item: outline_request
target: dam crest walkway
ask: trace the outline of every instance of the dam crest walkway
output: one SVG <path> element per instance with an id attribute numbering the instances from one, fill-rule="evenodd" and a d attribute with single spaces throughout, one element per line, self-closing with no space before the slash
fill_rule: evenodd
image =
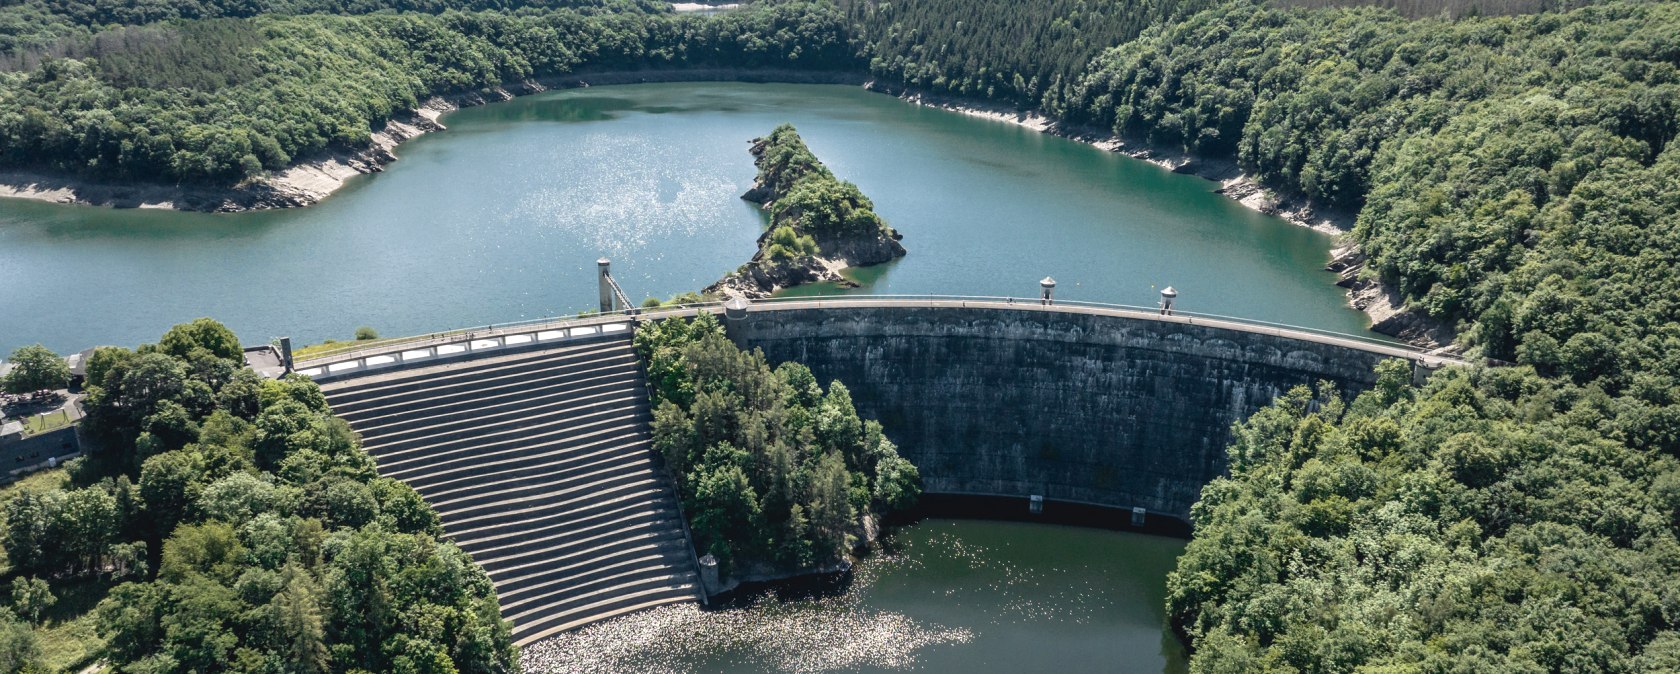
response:
<path id="1" fill-rule="evenodd" d="M 771 298 L 752 301 L 747 308 L 748 313 L 816 309 L 905 308 L 978 308 L 1104 316 L 1221 328 L 1366 351 L 1371 353 L 1421 363 L 1430 368 L 1464 363 L 1452 355 L 1392 340 L 1228 316 L 1182 311 L 1165 314 L 1152 307 L 1065 300 L 1043 305 L 1038 298 L 922 295 L 842 295 L 838 296 Z M 297 361 L 297 371 L 321 381 L 432 359 L 499 350 L 631 328 L 634 321 L 693 316 L 703 312 L 723 314 L 723 301 L 644 309 L 636 309 L 583 316 L 547 318 L 385 340 L 367 344 L 349 343 L 342 349 L 314 353 Z"/>

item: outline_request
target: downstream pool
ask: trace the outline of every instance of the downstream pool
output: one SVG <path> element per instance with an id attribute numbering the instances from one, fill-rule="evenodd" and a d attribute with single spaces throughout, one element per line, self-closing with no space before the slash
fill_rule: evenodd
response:
<path id="1" fill-rule="evenodd" d="M 1183 649 L 1165 626 L 1164 579 L 1185 544 L 1175 539 L 1130 533 L 1031 523 L 930 519 L 900 530 L 884 542 L 885 552 L 864 559 L 854 568 L 852 584 L 843 594 L 783 601 L 767 597 L 747 608 L 705 611 L 692 606 L 667 607 L 612 620 L 529 647 L 524 654 L 525 670 L 534 674 L 568 673 L 859 672 L 915 671 L 960 674 L 1026 672 L 1133 674 L 1185 672 Z"/>
<path id="2" fill-rule="evenodd" d="M 387 172 L 361 177 L 316 207 L 241 214 L 202 214 L 76 207 L 0 198 L 0 353 L 34 341 L 66 353 L 99 343 L 129 345 L 156 339 L 169 325 L 200 316 L 217 317 L 250 343 L 290 334 L 298 344 L 348 336 L 363 324 L 389 336 L 558 315 L 589 308 L 595 300 L 594 259 L 606 255 L 632 299 L 698 290 L 749 259 L 764 218 L 740 198 L 755 174 L 746 146 L 781 122 L 793 122 L 820 158 L 873 199 L 879 212 L 904 234 L 909 256 L 893 264 L 864 271 L 865 292 L 1035 296 L 1038 278 L 1055 276 L 1060 298 L 1152 305 L 1160 285 L 1177 286 L 1181 308 L 1357 333 L 1368 323 L 1345 302 L 1325 271 L 1329 237 L 1246 209 L 1214 192 L 1214 183 L 1013 125 L 912 105 L 855 87 L 827 85 L 675 83 L 558 91 L 458 112 L 443 119 L 451 130 L 406 143 Z"/>

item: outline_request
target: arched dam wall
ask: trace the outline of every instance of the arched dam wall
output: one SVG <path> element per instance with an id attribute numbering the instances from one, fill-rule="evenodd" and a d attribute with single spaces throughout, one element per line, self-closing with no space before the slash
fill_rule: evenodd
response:
<path id="1" fill-rule="evenodd" d="M 1350 397 L 1374 383 L 1374 364 L 1389 356 L 1412 359 L 1419 374 L 1442 361 L 1403 347 L 1224 319 L 1102 306 L 936 298 L 851 298 L 773 300 L 522 323 L 395 340 L 297 362 L 296 370 L 319 381 L 334 411 L 357 431 L 385 474 L 410 483 L 438 510 L 446 532 L 487 570 L 521 645 L 616 614 L 701 598 L 699 575 L 675 494 L 650 448 L 647 384 L 631 340 L 635 321 L 718 312 L 738 345 L 762 349 L 771 361 L 802 361 L 823 381 L 842 380 L 862 415 L 879 420 L 900 451 L 919 466 L 928 493 L 1045 499 L 1120 508 L 1139 507 L 1185 520 L 1204 483 L 1223 472 L 1230 427 L 1296 385 L 1328 380 Z"/>
<path id="2" fill-rule="evenodd" d="M 1384 358 L 1409 355 L 1406 350 L 1202 320 L 1024 304 L 981 306 L 897 305 L 885 301 L 873 306 L 752 307 L 745 317 L 726 321 L 730 337 L 743 347 L 762 349 L 771 362 L 796 361 L 806 364 L 822 382 L 844 381 L 861 415 L 879 420 L 902 453 L 919 467 L 928 493 L 1028 497 L 1127 508 L 1139 506 L 1185 520 L 1203 485 L 1224 471 L 1231 427 L 1294 386 L 1328 380 L 1349 397 L 1374 384 L 1373 367 Z"/>

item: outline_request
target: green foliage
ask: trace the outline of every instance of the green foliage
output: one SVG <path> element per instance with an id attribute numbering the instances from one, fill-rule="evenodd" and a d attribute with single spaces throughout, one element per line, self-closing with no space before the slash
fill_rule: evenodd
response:
<path id="1" fill-rule="evenodd" d="M 875 517 L 913 505 L 920 492 L 920 474 L 881 433 L 879 423 L 859 419 L 845 386 L 835 381 L 825 393 L 807 368 L 791 362 L 772 369 L 760 352 L 743 352 L 729 342 L 716 318 L 706 313 L 691 321 L 674 319 L 644 323 L 637 331 L 635 343 L 648 369 L 654 392 L 653 444 L 676 479 L 698 550 L 715 555 L 725 573 L 736 569 L 789 570 L 830 562 L 853 546 L 863 516 Z"/>
<path id="2" fill-rule="evenodd" d="M 106 373 L 116 364 L 134 355 L 132 351 L 120 347 L 102 346 L 97 348 L 87 357 L 87 362 L 83 364 L 85 375 L 85 384 L 94 386 L 104 386 Z"/>
<path id="3" fill-rule="evenodd" d="M 800 234 L 790 226 L 782 225 L 772 230 L 765 248 L 765 257 L 773 261 L 791 261 L 817 255 L 820 251 L 814 239 L 809 235 Z"/>
<path id="4" fill-rule="evenodd" d="M 11 609 L 21 619 L 33 624 L 39 623 L 44 612 L 54 604 L 56 600 L 47 582 L 39 578 L 18 576 L 13 579 L 11 590 Z"/>
<path id="5" fill-rule="evenodd" d="M 159 349 L 166 354 L 182 360 L 188 360 L 194 349 L 203 349 L 216 358 L 242 364 L 242 348 L 233 332 L 225 326 L 210 318 L 200 318 L 187 323 L 174 326 L 165 333 L 158 344 Z"/>
<path id="6" fill-rule="evenodd" d="M 758 142 L 753 151 L 758 172 L 756 183 L 767 192 L 773 228 L 764 252 L 768 258 L 786 260 L 817 254 L 818 244 L 815 240 L 893 232 L 873 210 L 873 204 L 851 183 L 838 180 L 810 151 L 792 125 L 782 124 Z"/>
<path id="7" fill-rule="evenodd" d="M 354 340 L 359 341 L 374 340 L 379 339 L 379 333 L 374 329 L 367 326 L 363 326 L 356 329 L 354 335 Z"/>
<path id="8" fill-rule="evenodd" d="M 28 674 L 39 672 L 43 674 L 48 670 L 44 667 L 38 664 L 41 653 L 39 639 L 29 625 L 8 615 L 0 615 L 0 671 Z"/>
<path id="9" fill-rule="evenodd" d="M 716 300 L 716 299 L 695 291 L 690 291 L 674 295 L 668 299 L 662 301 L 656 297 L 645 298 L 640 305 L 643 308 L 656 308 L 700 304 Z"/>
<path id="10" fill-rule="evenodd" d="M 1614 397 L 1616 440 L 1680 452 L 1680 286 L 1671 264 L 1680 251 L 1680 152 L 1672 141 L 1680 128 L 1680 73 L 1671 45 L 1680 4 L 1615 1 L 1567 12 L 1495 18 L 1410 20 L 1376 9 L 1301 11 L 1237 1 L 1152 30 L 1100 57 L 1069 96 L 1051 110 L 1067 118 L 1202 155 L 1235 156 L 1247 171 L 1280 192 L 1301 194 L 1320 204 L 1359 210 L 1353 237 L 1371 257 L 1371 268 L 1402 294 L 1411 308 L 1459 327 L 1461 340 L 1481 355 L 1532 365 L 1541 373 L 1595 386 Z"/>
<path id="11" fill-rule="evenodd" d="M 7 375 L 3 383 L 6 390 L 13 393 L 23 393 L 46 389 L 62 389 L 68 385 L 70 377 L 69 367 L 64 360 L 41 344 L 20 347 L 12 352 L 9 360 L 16 366 Z"/>
<path id="12" fill-rule="evenodd" d="M 1511 671 L 1660 672 L 1673 658 L 1680 622 L 1674 579 L 1680 568 L 1680 460 L 1617 440 L 1600 414 L 1609 399 L 1600 391 L 1542 378 L 1528 368 L 1454 369 L 1438 372 L 1425 388 L 1382 385 L 1348 404 L 1298 388 L 1237 427 L 1230 451 L 1230 475 L 1207 484 L 1193 513 L 1196 534 L 1169 580 L 1169 615 L 1196 645 L 1191 671 Z"/>
<path id="13" fill-rule="evenodd" d="M 508 13 L 489 11 L 341 16 L 265 14 L 256 17 L 176 22 L 113 30 L 28 49 L 14 56 L 12 72 L 0 66 L 0 166 L 40 169 L 102 179 L 234 184 L 289 166 L 297 159 L 331 149 L 366 147 L 371 132 L 401 110 L 413 108 L 429 96 L 475 90 L 536 77 L 563 75 L 585 66 L 606 69 L 707 66 L 837 68 L 855 62 L 845 43 L 843 17 L 832 5 L 797 2 L 770 3 L 714 16 L 675 15 L 664 10 L 614 2 L 592 7 Z"/>
<path id="14" fill-rule="evenodd" d="M 173 328 L 157 346 L 116 352 L 101 378 L 89 387 L 89 423 L 107 440 L 105 460 L 127 473 L 74 487 L 20 493 L 4 505 L 4 548 L 20 573 L 60 579 L 99 577 L 116 584 L 94 612 L 107 661 L 127 672 L 199 671 L 408 671 L 421 663 L 432 671 L 491 674 L 513 671 L 516 655 L 488 578 L 453 544 L 439 540 L 438 516 L 406 485 L 380 477 L 348 426 L 332 415 L 317 385 L 301 377 L 266 382 L 238 366 L 237 340 L 217 323 L 205 320 Z M 12 594 L 19 613 L 32 618 L 51 604 L 47 586 L 18 577 Z M 0 624 L 0 662 L 8 657 L 7 627 Z M 29 659 L 28 642 L 16 644 Z"/>
<path id="15" fill-rule="evenodd" d="M 854 33 L 853 37 L 874 75 L 925 90 L 979 98 L 998 99 L 1029 107 L 1060 99 L 1083 71 L 1088 63 L 1105 49 L 1129 41 L 1154 22 L 1189 13 L 1213 4 L 1210 0 L 1171 2 L 1156 0 L 1043 0 L 1032 2 L 996 0 L 842 0 Z"/>

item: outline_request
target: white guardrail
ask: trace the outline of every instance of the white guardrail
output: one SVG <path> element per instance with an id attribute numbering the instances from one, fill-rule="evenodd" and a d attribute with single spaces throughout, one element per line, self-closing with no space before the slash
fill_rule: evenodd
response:
<path id="1" fill-rule="evenodd" d="M 472 353 L 485 353 L 540 343 L 556 343 L 631 330 L 637 320 L 690 316 L 702 311 L 722 313 L 723 301 L 626 310 L 575 317 L 546 318 L 388 340 L 364 346 L 346 345 L 345 350 L 318 354 L 297 360 L 296 372 L 318 378 L 329 378 Z M 1430 368 L 1463 363 L 1459 359 L 1390 340 L 1242 318 L 1176 310 L 1163 315 L 1158 308 L 1094 302 L 1058 300 L 1048 305 L 1036 298 L 924 295 L 840 295 L 834 296 L 768 298 L 751 301 L 748 312 L 845 307 L 864 308 L 918 307 L 935 308 L 985 308 L 1101 315 L 1222 328 L 1347 347 L 1421 362 Z"/>

